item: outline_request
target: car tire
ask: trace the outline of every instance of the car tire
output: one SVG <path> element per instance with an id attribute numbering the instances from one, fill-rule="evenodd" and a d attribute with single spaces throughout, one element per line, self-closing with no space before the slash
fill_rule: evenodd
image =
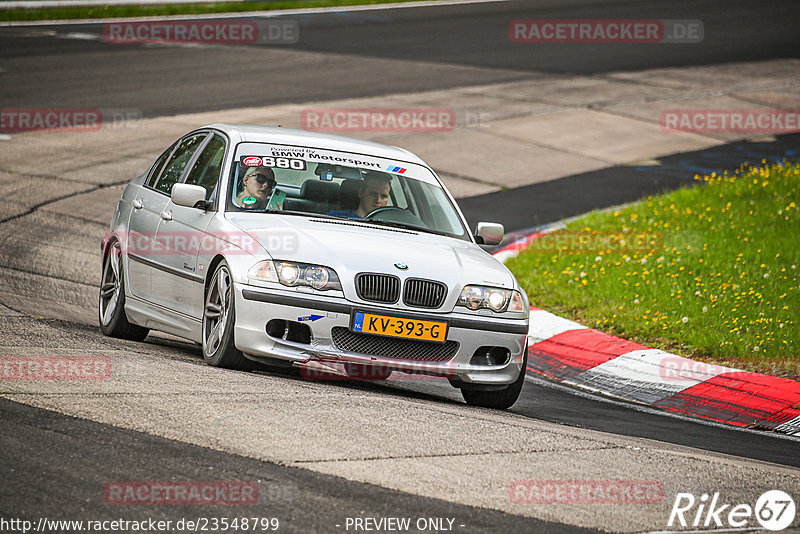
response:
<path id="1" fill-rule="evenodd" d="M 253 369 L 255 366 L 253 362 L 245 357 L 234 345 L 233 336 L 235 321 L 235 309 L 232 279 L 228 265 L 223 261 L 217 267 L 209 283 L 205 294 L 202 324 L 202 351 L 205 362 L 210 366 L 245 371 Z"/>
<path id="2" fill-rule="evenodd" d="M 521 392 L 526 373 L 527 363 L 527 346 L 526 344 L 521 371 L 517 379 L 511 384 L 501 389 L 491 390 L 485 390 L 471 389 L 468 387 L 462 387 L 461 392 L 464 399 L 468 405 L 504 410 L 511 407 L 517 400 Z"/>
<path id="3" fill-rule="evenodd" d="M 118 241 L 112 240 L 109 244 L 104 255 L 100 287 L 98 297 L 98 309 L 100 330 L 106 336 L 136 341 L 143 341 L 149 333 L 149 329 L 131 323 L 127 318 L 125 311 L 125 293 L 124 274 L 121 259 L 121 247 Z"/>

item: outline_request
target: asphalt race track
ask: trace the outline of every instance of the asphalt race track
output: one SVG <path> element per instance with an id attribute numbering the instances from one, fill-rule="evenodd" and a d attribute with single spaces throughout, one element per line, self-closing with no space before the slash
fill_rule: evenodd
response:
<path id="1" fill-rule="evenodd" d="M 15 437 L 4 441 L 2 460 L 4 466 L 15 466 L 11 477 L 6 477 L 3 492 L 3 517 L 33 517 L 43 514 L 51 518 L 77 518 L 76 501 L 92 512 L 92 519 L 113 520 L 121 517 L 117 510 L 105 507 L 96 489 L 112 479 L 141 480 L 204 480 L 215 477 L 225 480 L 258 480 L 265 505 L 248 509 L 249 516 L 279 517 L 284 523 L 281 529 L 293 532 L 329 532 L 336 523 L 344 524 L 348 516 L 392 517 L 399 510 L 410 516 L 456 518 L 471 528 L 458 530 L 477 532 L 501 529 L 510 531 L 591 532 L 586 530 L 411 495 L 371 485 L 350 483 L 343 479 L 229 454 L 29 407 L 1 399 L 0 403 L 4 424 L 4 433 Z M 153 519 L 163 521 L 198 516 L 192 507 L 163 506 L 156 514 L 151 510 L 123 514 L 129 520 Z M 225 506 L 203 508 L 202 515 L 224 517 L 228 512 Z M 65 451 L 58 462 L 53 462 L 51 455 L 56 451 Z M 48 443 L 48 450 L 29 447 L 33 443 Z M 19 458 L 27 458 L 21 466 Z"/>
<path id="2" fill-rule="evenodd" d="M 700 423 L 569 390 L 530 376 L 518 402 L 507 414 L 466 408 L 457 392 L 437 382 L 308 384 L 295 372 L 270 368 L 254 373 L 219 372 L 204 365 L 197 345 L 155 333 L 142 344 L 104 338 L 97 332 L 93 299 L 99 272 L 98 246 L 122 187 L 152 156 L 66 136 L 39 154 L 29 146 L 30 170 L 20 171 L 16 153 L 0 143 L 0 355 L 97 354 L 110 359 L 122 375 L 108 386 L 34 385 L 29 388 L 1 380 L 0 518 L 115 519 L 180 519 L 240 514 L 280 518 L 282 532 L 348 532 L 347 517 L 453 518 L 456 532 L 551 532 L 664 530 L 675 493 L 729 490 L 733 498 L 754 500 L 765 489 L 798 487 L 800 458 L 797 439 Z M 602 78 L 606 73 L 796 58 L 800 45 L 800 11 L 792 1 L 561 1 L 551 0 L 287 15 L 300 23 L 301 39 L 293 45 L 257 46 L 113 45 L 102 41 L 102 24 L 0 26 L 0 102 L 3 108 L 128 108 L 146 118 L 235 109 L 388 95 L 522 81 L 536 82 L 578 75 Z M 633 165 L 620 165 L 458 200 L 468 219 L 502 221 L 508 230 L 519 230 L 686 185 L 699 168 L 733 169 L 744 159 L 779 158 L 800 154 L 800 133 L 766 139 L 740 141 Z M 668 45 L 657 55 L 649 45 L 604 45 L 518 46 L 507 39 L 507 22 L 517 19 L 594 19 L 702 20 L 706 37 L 701 43 Z M 608 505 L 528 506 L 508 503 L 509 482 L 532 479 L 657 479 L 664 484 L 664 502 L 653 508 Z M 258 482 L 261 498 L 254 507 L 114 506 L 103 500 L 103 487 L 111 481 L 242 480 Z M 62 159 L 70 175 L 41 189 L 36 183 L 59 174 Z"/>
<path id="3" fill-rule="evenodd" d="M 799 13 L 791 1 L 769 0 L 755 4 L 747 0 L 694 2 L 552 1 L 506 2 L 442 7 L 288 16 L 299 21 L 301 38 L 297 44 L 260 47 L 149 47 L 107 44 L 87 39 L 86 35 L 102 36 L 102 24 L 4 29 L 0 34 L 0 60 L 4 69 L 0 100 L 5 107 L 61 106 L 66 107 L 133 108 L 151 116 L 282 103 L 327 100 L 575 74 L 599 75 L 613 71 L 797 57 Z M 702 43 L 669 45 L 668 53 L 653 54 L 652 45 L 610 45 L 600 47 L 584 44 L 533 48 L 509 42 L 506 25 L 514 19 L 695 19 L 703 21 L 705 33 Z M 84 34 L 82 39 L 48 39 L 46 32 Z"/>
<path id="4" fill-rule="evenodd" d="M 758 165 L 763 160 L 778 162 L 785 158 L 792 159 L 800 155 L 800 134 L 786 134 L 767 141 L 739 141 L 712 148 L 660 158 L 659 164 L 620 165 L 493 193 L 459 199 L 459 205 L 472 226 L 479 220 L 490 220 L 500 222 L 509 230 L 520 231 L 552 223 L 594 210 L 635 201 L 648 195 L 654 195 L 695 183 L 694 175 L 727 170 L 733 172 L 743 163 Z"/>

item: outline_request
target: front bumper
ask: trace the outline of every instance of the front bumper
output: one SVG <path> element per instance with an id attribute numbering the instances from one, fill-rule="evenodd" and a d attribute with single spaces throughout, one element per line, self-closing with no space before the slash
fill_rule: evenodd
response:
<path id="1" fill-rule="evenodd" d="M 278 359 L 302 364 L 312 361 L 365 364 L 390 368 L 397 371 L 422 375 L 443 376 L 456 383 L 495 385 L 500 386 L 514 382 L 521 371 L 528 329 L 528 319 L 509 320 L 454 312 L 435 314 L 357 304 L 340 298 L 289 290 L 271 290 L 234 282 L 236 314 L 234 340 L 236 347 L 249 357 L 255 359 Z M 337 327 L 350 328 L 352 314 L 357 310 L 392 315 L 409 315 L 420 319 L 447 320 L 449 324 L 447 340 L 459 343 L 455 355 L 447 361 L 419 361 L 409 357 L 384 357 L 341 350 L 332 341 L 332 328 Z M 267 334 L 266 325 L 272 318 L 305 323 L 311 329 L 311 342 L 307 344 L 274 337 Z M 480 346 L 497 346 L 509 349 L 510 355 L 509 361 L 500 365 L 478 365 L 470 364 L 473 355 Z"/>

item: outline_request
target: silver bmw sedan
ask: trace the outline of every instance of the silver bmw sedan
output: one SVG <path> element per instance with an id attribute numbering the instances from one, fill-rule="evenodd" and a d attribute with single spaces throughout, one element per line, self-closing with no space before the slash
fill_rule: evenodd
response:
<path id="1" fill-rule="evenodd" d="M 282 361 L 300 367 L 307 377 L 349 377 L 381 381 L 392 376 L 446 377 L 471 405 L 505 409 L 517 401 L 525 376 L 529 306 L 527 296 L 509 270 L 479 246 L 499 244 L 504 233 L 500 224 L 478 223 L 473 235 L 454 200 L 434 171 L 413 153 L 397 148 L 343 137 L 281 128 L 214 124 L 190 132 L 167 148 L 144 174 L 132 180 L 122 194 L 103 244 L 103 265 L 99 296 L 99 322 L 103 334 L 142 341 L 152 328 L 201 343 L 204 359 L 210 365 L 247 371 L 257 362 Z"/>

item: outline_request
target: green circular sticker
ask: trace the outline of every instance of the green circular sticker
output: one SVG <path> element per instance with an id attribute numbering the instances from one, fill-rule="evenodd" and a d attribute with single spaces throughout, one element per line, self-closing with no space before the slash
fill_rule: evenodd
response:
<path id="1" fill-rule="evenodd" d="M 256 203 L 257 199 L 256 198 L 251 196 L 247 196 L 242 199 L 242 203 L 245 205 L 251 205 Z"/>

